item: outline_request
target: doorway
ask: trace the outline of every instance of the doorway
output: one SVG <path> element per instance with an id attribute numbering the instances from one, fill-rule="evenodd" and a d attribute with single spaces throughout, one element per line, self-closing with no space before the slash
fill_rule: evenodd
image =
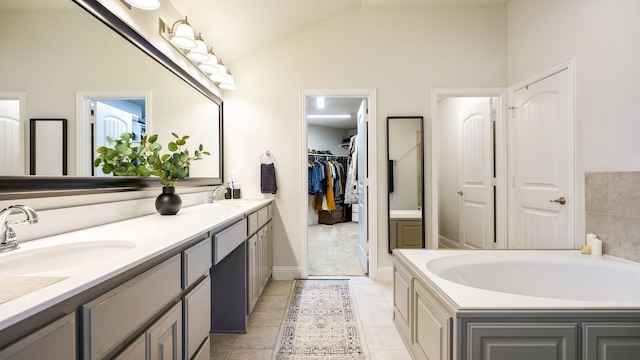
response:
<path id="1" fill-rule="evenodd" d="M 314 90 L 303 92 L 304 137 L 305 171 L 304 195 L 305 200 L 302 250 L 305 255 L 302 262 L 303 277 L 312 276 L 375 276 L 372 265 L 377 262 L 371 247 L 378 245 L 370 241 L 372 224 L 367 220 L 372 207 L 369 195 L 372 191 L 370 176 L 372 159 L 368 159 L 371 147 L 366 141 L 372 137 L 369 119 L 375 98 L 373 90 Z M 320 186 L 323 190 L 319 191 L 313 186 L 321 181 L 310 182 L 311 178 L 322 172 L 330 177 Z"/>
<path id="2" fill-rule="evenodd" d="M 148 122 L 150 105 L 150 93 L 145 91 L 135 92 L 128 92 L 111 91 L 97 92 L 78 92 L 77 98 L 78 108 L 78 141 L 78 174 L 84 176 L 106 176 L 101 170 L 93 167 L 94 158 L 98 147 L 107 145 L 106 136 L 118 138 L 123 132 L 134 134 L 133 141 L 138 141 L 150 131 Z"/>

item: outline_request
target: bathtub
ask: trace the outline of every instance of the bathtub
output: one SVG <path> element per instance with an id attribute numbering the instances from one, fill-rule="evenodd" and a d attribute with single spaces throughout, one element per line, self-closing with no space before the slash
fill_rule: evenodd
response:
<path id="1" fill-rule="evenodd" d="M 605 255 L 601 257 L 583 255 L 577 250 L 402 250 L 400 256 L 404 256 L 422 276 L 427 281 L 432 282 L 452 301 L 462 309 L 523 308 L 572 308 L 579 309 L 608 308 L 640 308 L 640 264 Z"/>
<path id="2" fill-rule="evenodd" d="M 416 359 L 494 360 L 531 359 L 567 359 L 634 360 L 640 359 L 640 264 L 608 256 L 598 257 L 580 254 L 577 250 L 447 250 L 395 249 L 394 253 L 394 289 L 393 320 L 408 348 Z"/>

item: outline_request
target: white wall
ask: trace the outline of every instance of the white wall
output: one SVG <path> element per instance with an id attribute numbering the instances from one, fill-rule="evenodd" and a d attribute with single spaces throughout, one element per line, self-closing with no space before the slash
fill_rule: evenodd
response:
<path id="1" fill-rule="evenodd" d="M 576 181 L 577 225 L 579 241 L 584 233 L 584 172 L 623 171 L 637 171 L 640 167 L 640 154 L 638 138 L 640 123 L 635 112 L 640 94 L 640 33 L 638 29 L 640 9 L 640 2 L 636 0 L 603 1 L 599 0 L 511 0 L 508 4 L 508 73 L 509 83 L 514 83 L 562 62 L 575 55 L 576 65 L 576 114 L 577 162 Z"/>
<path id="2" fill-rule="evenodd" d="M 307 141 L 307 146 L 309 149 L 320 150 L 329 150 L 334 155 L 348 156 L 348 150 L 340 146 L 343 139 L 348 137 L 348 130 L 314 125 L 308 125 Z"/>
<path id="3" fill-rule="evenodd" d="M 258 159 L 263 151 L 270 150 L 277 159 L 276 168 L 279 186 L 274 217 L 274 263 L 276 267 L 296 270 L 304 253 L 300 254 L 301 216 L 307 215 L 299 179 L 306 169 L 301 168 L 306 151 L 301 136 L 303 123 L 301 89 L 358 88 L 376 88 L 377 106 L 377 119 L 370 119 L 378 125 L 378 173 L 372 175 L 378 177 L 378 213 L 371 216 L 378 228 L 378 245 L 379 267 L 390 269 L 392 259 L 387 253 L 386 131 L 384 120 L 387 116 L 416 115 L 427 116 L 430 112 L 430 89 L 434 87 L 475 87 L 506 86 L 506 7 L 502 5 L 478 6 L 361 7 L 347 12 L 263 48 L 231 63 L 238 90 L 225 94 L 225 170 L 235 169 L 237 179 L 243 183 L 243 196 L 258 195 L 259 185 Z"/>

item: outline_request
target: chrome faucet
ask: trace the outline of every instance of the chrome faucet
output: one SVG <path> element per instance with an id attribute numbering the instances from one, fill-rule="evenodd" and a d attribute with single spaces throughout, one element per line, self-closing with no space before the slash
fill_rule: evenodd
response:
<path id="1" fill-rule="evenodd" d="M 0 211 L 0 252 L 16 249 L 19 247 L 17 236 L 12 227 L 13 225 L 28 224 L 33 224 L 38 222 L 38 216 L 34 209 L 24 205 L 12 205 Z M 25 214 L 25 219 L 18 221 L 7 220 L 7 216 L 21 212 Z"/>
<path id="2" fill-rule="evenodd" d="M 218 192 L 225 189 L 223 186 L 220 186 L 215 189 L 210 193 L 209 194 L 209 203 L 215 203 L 217 200 L 217 196 Z"/>

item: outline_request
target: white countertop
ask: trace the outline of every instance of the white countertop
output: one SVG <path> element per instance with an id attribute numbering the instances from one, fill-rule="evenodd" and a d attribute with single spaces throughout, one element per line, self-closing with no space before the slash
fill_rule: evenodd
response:
<path id="1" fill-rule="evenodd" d="M 438 289 L 437 291 L 449 305 L 461 311 L 485 311 L 550 310 L 640 310 L 640 298 L 633 302 L 625 301 L 588 301 L 552 298 L 528 296 L 511 293 L 494 291 L 463 285 L 443 278 L 430 271 L 426 266 L 429 261 L 457 255 L 478 255 L 482 253 L 518 254 L 518 252 L 537 253 L 544 259 L 555 254 L 567 255 L 568 262 L 572 262 L 571 258 L 578 259 L 586 259 L 597 262 L 609 262 L 613 264 L 624 264 L 637 266 L 638 264 L 610 256 L 596 257 L 589 255 L 581 255 L 579 250 L 436 250 L 414 249 L 395 249 L 394 254 L 409 267 L 423 283 L 430 284 Z M 609 281 L 616 281 L 616 279 L 609 279 Z"/>
<path id="2" fill-rule="evenodd" d="M 394 220 L 397 219 L 421 219 L 422 217 L 422 211 L 420 210 L 390 210 L 390 219 Z"/>
<path id="3" fill-rule="evenodd" d="M 135 243 L 135 247 L 119 255 L 102 261 L 98 258 L 89 264 L 52 271 L 23 275 L 42 277 L 64 277 L 65 279 L 0 304 L 0 330 L 10 326 L 45 309 L 86 290 L 151 259 L 178 247 L 198 235 L 217 227 L 225 226 L 243 218 L 244 214 L 250 213 L 270 203 L 272 200 L 225 200 L 212 204 L 205 204 L 184 208 L 175 216 L 165 216 L 154 214 L 31 241 L 22 243 L 19 249 L 0 254 L 0 258 L 17 255 L 22 252 L 54 245 L 78 242 L 114 240 L 130 241 Z"/>

